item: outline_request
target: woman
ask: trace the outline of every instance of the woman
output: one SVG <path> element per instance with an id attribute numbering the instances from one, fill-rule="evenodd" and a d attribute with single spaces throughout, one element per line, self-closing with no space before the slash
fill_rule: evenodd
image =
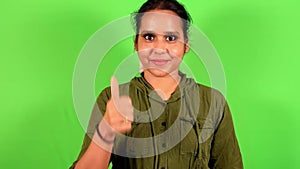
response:
<path id="1" fill-rule="evenodd" d="M 242 159 L 233 126 L 231 115 L 227 104 L 223 96 L 215 90 L 196 83 L 193 79 L 186 78 L 184 74 L 179 71 L 179 66 L 185 53 L 189 51 L 189 43 L 187 33 L 190 19 L 189 15 L 183 6 L 175 0 L 148 0 L 141 7 L 135 16 L 136 26 L 136 35 L 134 45 L 142 65 L 142 72 L 140 77 L 136 77 L 128 83 L 119 86 L 115 78 L 111 78 L 111 87 L 103 90 L 99 96 L 89 124 L 89 129 L 86 135 L 82 149 L 78 159 L 71 168 L 79 169 L 86 168 L 107 168 L 111 161 L 114 169 L 121 168 L 151 169 L 156 168 L 167 169 L 200 168 L 204 169 L 213 168 L 225 168 L 232 169 L 243 168 Z M 103 119 L 99 118 L 99 113 L 105 112 Z"/>

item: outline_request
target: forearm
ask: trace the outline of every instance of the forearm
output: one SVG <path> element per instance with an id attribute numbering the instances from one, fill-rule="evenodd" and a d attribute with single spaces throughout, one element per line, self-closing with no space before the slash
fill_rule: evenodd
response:
<path id="1" fill-rule="evenodd" d="M 99 125 L 100 126 L 97 125 L 98 129 L 94 134 L 91 142 L 89 146 L 86 151 L 77 163 L 75 169 L 94 169 L 92 168 L 99 169 L 107 169 L 110 161 L 110 158 L 113 146 L 113 141 L 115 137 L 115 135 L 113 134 L 109 134 L 111 133 L 109 128 L 110 128 L 104 120 L 102 120 Z M 112 140 L 110 142 L 106 141 L 108 140 Z"/>
<path id="2" fill-rule="evenodd" d="M 110 161 L 111 152 L 112 150 L 113 144 L 108 144 L 104 142 L 99 137 L 97 134 L 98 133 L 95 133 L 91 142 L 88 148 L 84 154 L 77 163 L 75 167 L 75 169 L 107 169 Z"/>
<path id="3" fill-rule="evenodd" d="M 112 82 L 111 88 L 112 98 L 106 102 L 102 103 L 99 101 L 98 107 L 103 108 L 103 105 L 106 105 L 105 113 L 103 118 L 97 126 L 91 142 L 90 144 L 80 159 L 75 165 L 75 169 L 107 169 L 109 165 L 112 150 L 114 145 L 114 141 L 117 133 L 125 133 L 131 130 L 131 123 L 133 120 L 133 107 L 131 103 L 131 100 L 129 96 L 125 96 L 119 97 L 119 89 L 118 84 L 116 80 L 112 78 Z M 92 123 L 91 122 L 89 126 L 93 127 Z M 97 117 L 97 114 L 94 115 Z"/>

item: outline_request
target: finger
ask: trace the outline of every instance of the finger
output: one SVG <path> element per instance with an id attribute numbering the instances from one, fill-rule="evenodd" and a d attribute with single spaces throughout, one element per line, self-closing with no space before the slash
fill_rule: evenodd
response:
<path id="1" fill-rule="evenodd" d="M 117 80 L 114 76 L 112 77 L 111 78 L 111 95 L 112 99 L 115 104 L 119 101 L 119 85 Z"/>
<path id="2" fill-rule="evenodd" d="M 119 102 L 120 104 L 118 105 L 121 111 L 119 112 L 120 114 L 123 118 L 127 118 L 129 121 L 133 121 L 133 108 L 131 100 L 129 96 L 122 96 L 118 99 L 120 99 Z"/>

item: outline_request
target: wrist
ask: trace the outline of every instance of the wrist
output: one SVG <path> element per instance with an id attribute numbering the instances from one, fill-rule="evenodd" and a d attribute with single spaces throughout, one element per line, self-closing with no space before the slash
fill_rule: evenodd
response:
<path id="1" fill-rule="evenodd" d="M 114 141 L 116 135 L 113 131 L 111 127 L 103 120 L 102 121 L 94 127 L 96 127 L 96 132 L 99 138 L 103 141 L 108 144 L 112 144 Z"/>

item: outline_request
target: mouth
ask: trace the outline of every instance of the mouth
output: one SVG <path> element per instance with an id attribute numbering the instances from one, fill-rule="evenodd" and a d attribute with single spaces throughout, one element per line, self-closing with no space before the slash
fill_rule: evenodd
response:
<path id="1" fill-rule="evenodd" d="M 169 61 L 169 60 L 155 59 L 151 60 L 150 61 L 150 62 L 157 66 L 162 66 L 168 63 Z"/>

